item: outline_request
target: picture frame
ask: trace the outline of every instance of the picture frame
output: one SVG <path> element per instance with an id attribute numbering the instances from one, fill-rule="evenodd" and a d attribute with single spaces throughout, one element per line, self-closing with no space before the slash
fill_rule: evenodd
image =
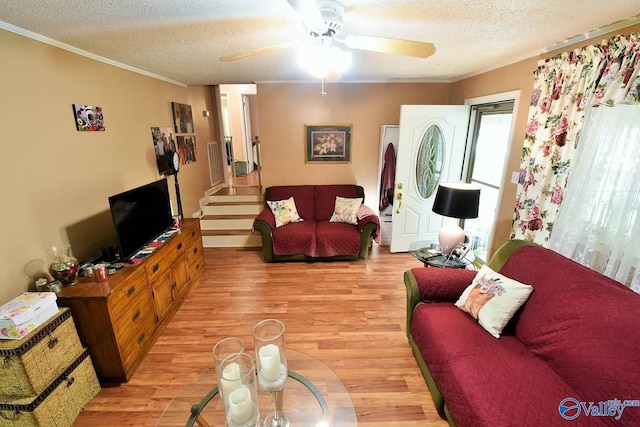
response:
<path id="1" fill-rule="evenodd" d="M 172 110 L 174 125 L 175 134 L 195 133 L 194 126 L 192 110 L 190 105 L 172 102 Z"/>
<path id="2" fill-rule="evenodd" d="M 155 127 L 151 127 L 151 132 L 152 140 L 158 171 L 160 175 L 168 175 L 171 173 L 170 164 L 169 165 L 171 153 L 177 150 L 176 140 L 171 126 L 167 126 L 161 127 L 157 126 Z"/>
<path id="3" fill-rule="evenodd" d="M 103 111 L 102 107 L 82 104 L 72 104 L 75 122 L 77 131 L 105 131 Z"/>
<path id="4" fill-rule="evenodd" d="M 306 138 L 305 153 L 305 163 L 311 163 L 321 162 L 324 163 L 351 163 L 351 146 L 352 124 L 345 125 L 305 125 L 305 134 Z"/>
<path id="5" fill-rule="evenodd" d="M 178 151 L 181 164 L 184 165 L 196 162 L 197 152 L 195 138 L 195 136 L 181 135 L 177 135 L 177 151 Z"/>

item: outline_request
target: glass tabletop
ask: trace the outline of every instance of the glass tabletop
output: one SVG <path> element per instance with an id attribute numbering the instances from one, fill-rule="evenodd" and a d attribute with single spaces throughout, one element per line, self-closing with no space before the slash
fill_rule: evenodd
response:
<path id="1" fill-rule="evenodd" d="M 408 249 L 411 254 L 427 266 L 453 268 L 464 268 L 474 262 L 474 256 L 470 250 L 466 255 L 460 258 L 442 253 L 438 244 L 436 241 L 420 241 L 410 244 Z"/>
<path id="2" fill-rule="evenodd" d="M 337 426 L 353 427 L 358 425 L 355 410 L 349 394 L 341 381 L 334 372 L 320 361 L 302 352 L 287 349 L 287 357 L 289 376 L 284 391 L 284 412 L 290 420 L 291 427 L 300 426 L 310 427 Z M 190 383 L 186 385 L 166 407 L 157 425 L 162 426 L 225 426 L 224 407 L 218 395 L 216 370 L 213 365 L 201 373 Z M 265 416 L 275 410 L 272 396 L 259 390 L 260 426 Z"/>

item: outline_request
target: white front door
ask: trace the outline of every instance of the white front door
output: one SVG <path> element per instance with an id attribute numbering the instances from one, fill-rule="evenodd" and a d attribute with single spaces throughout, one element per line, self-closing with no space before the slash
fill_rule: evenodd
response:
<path id="1" fill-rule="evenodd" d="M 470 106 L 408 105 L 401 105 L 399 146 L 396 161 L 395 191 L 390 252 L 406 252 L 411 243 L 424 240 L 437 241 L 437 234 L 445 218 L 431 211 L 438 183 L 461 181 L 470 110 Z"/>

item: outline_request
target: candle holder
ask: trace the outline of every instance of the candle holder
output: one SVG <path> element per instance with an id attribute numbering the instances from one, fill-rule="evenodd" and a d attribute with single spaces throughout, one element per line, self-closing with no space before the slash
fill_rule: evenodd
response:
<path id="1" fill-rule="evenodd" d="M 240 338 L 232 337 L 228 337 L 219 341 L 213 348 L 212 352 L 216 368 L 216 372 L 218 379 L 218 383 L 220 386 L 222 375 L 221 367 L 223 360 L 234 354 L 244 353 L 244 343 Z M 219 391 L 221 399 L 225 399 L 224 393 L 221 385 Z"/>
<path id="2" fill-rule="evenodd" d="M 285 344 L 285 326 L 281 321 L 274 319 L 267 319 L 257 323 L 253 330 L 255 348 L 258 384 L 261 390 L 269 393 L 273 396 L 275 411 L 265 416 L 262 427 L 289 427 L 289 421 L 283 411 L 283 394 L 288 374 Z"/>
<path id="3" fill-rule="evenodd" d="M 219 389 L 225 410 L 226 427 L 256 427 L 260 418 L 256 382 L 256 375 L 255 366 L 250 355 L 246 353 L 236 353 L 228 356 L 220 363 L 219 378 Z"/>

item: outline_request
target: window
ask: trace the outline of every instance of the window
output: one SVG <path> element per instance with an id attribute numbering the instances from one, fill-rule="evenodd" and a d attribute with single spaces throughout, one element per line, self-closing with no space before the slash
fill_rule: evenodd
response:
<path id="1" fill-rule="evenodd" d="M 601 106 L 587 111 L 576 151 L 571 163 L 571 169 L 559 213 L 550 236 L 549 247 L 578 262 L 618 281 L 640 293 L 640 273 L 636 270 L 640 262 L 640 223 L 638 216 L 640 209 L 640 106 L 616 105 L 615 107 Z"/>
<path id="2" fill-rule="evenodd" d="M 469 150 L 466 182 L 478 185 L 481 189 L 481 193 L 478 218 L 464 221 L 464 227 L 466 234 L 470 236 L 472 248 L 477 255 L 485 261 L 487 257 L 487 252 L 491 242 L 504 172 L 505 161 L 510 143 L 509 138 L 512 123 L 514 103 L 510 101 L 508 102 L 487 104 L 473 107 L 475 119 L 473 135 Z"/>

